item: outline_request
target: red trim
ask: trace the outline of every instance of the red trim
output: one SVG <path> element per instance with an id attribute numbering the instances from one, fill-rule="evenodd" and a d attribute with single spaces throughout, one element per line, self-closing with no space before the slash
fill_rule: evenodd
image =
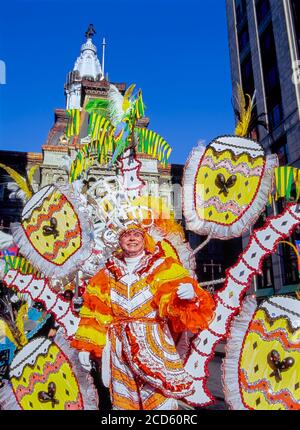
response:
<path id="1" fill-rule="evenodd" d="M 80 397 L 79 397 L 81 405 L 81 408 L 79 409 L 84 409 L 84 403 L 80 387 L 78 382 L 77 377 L 75 373 L 72 365 L 69 359 L 65 353 L 63 351 L 57 344 L 58 343 L 54 342 L 48 347 L 50 348 L 51 346 L 55 346 L 58 348 L 59 352 L 68 364 L 69 365 L 72 372 L 77 385 L 78 392 Z M 14 387 L 12 390 L 16 400 L 22 410 L 24 410 L 24 409 L 21 405 L 14 389 Z M 44 354 L 40 354 L 36 357 L 36 361 L 34 362 L 37 362 L 38 358 Z M 31 374 L 30 379 L 33 375 L 35 374 Z M 56 373 L 60 370 L 58 369 Z M 22 399 L 24 396 L 23 394 L 23 396 Z M 20 401 L 22 400 L 21 398 Z M 67 403 L 66 401 L 65 404 Z"/>
<path id="2" fill-rule="evenodd" d="M 21 226 L 28 241 L 35 251 L 43 260 L 47 261 L 47 263 L 52 265 L 56 267 L 61 267 L 65 265 L 68 260 L 81 250 L 82 244 L 82 231 L 79 218 L 77 212 L 78 211 L 74 209 L 74 206 L 70 201 L 65 195 L 63 192 L 58 189 L 53 190 L 58 191 L 72 208 L 75 215 L 76 215 L 77 221 L 77 225 L 79 230 L 80 242 L 80 246 L 62 263 L 55 263 L 45 258 L 45 256 L 40 253 L 36 248 L 31 240 L 29 235 L 28 235 L 26 230 L 23 225 L 23 221 L 21 225 Z M 44 200 L 49 200 L 52 194 L 51 192 L 51 194 Z M 44 201 L 43 200 L 41 204 L 37 209 L 44 203 Z M 32 217 L 32 214 L 36 209 L 33 209 L 31 215 Z"/>
<path id="3" fill-rule="evenodd" d="M 124 167 L 125 162 L 124 164 L 123 160 L 129 159 L 130 157 L 139 165 L 132 169 L 133 172 L 135 169 L 137 178 L 141 183 L 141 185 L 139 187 L 130 189 L 131 188 L 126 188 L 124 189 L 128 191 L 137 190 L 141 191 L 141 190 L 146 184 L 143 180 L 140 175 L 141 165 L 142 167 L 142 163 L 139 159 L 138 161 L 137 157 L 135 150 L 134 153 L 127 156 L 121 158 L 120 160 L 121 164 L 121 169 L 120 167 L 122 177 L 124 178 L 124 173 L 126 170 Z M 125 185 L 124 182 L 123 185 Z M 139 194 L 140 196 L 140 191 Z"/>
<path id="4" fill-rule="evenodd" d="M 17 270 L 18 269 L 12 269 L 8 271 L 5 275 L 3 279 L 3 281 L 8 288 L 10 288 L 10 287 L 14 282 L 19 273 Z M 6 276 L 7 278 L 10 271 L 15 271 L 16 273 L 12 281 L 8 281 L 10 282 L 9 286 L 8 283 L 6 280 Z"/>
<path id="5" fill-rule="evenodd" d="M 256 267 L 254 267 L 248 264 L 244 257 L 241 257 L 241 260 L 244 265 L 252 272 L 257 269 L 254 268 Z"/>
<path id="6" fill-rule="evenodd" d="M 33 277 L 22 292 L 28 294 L 34 302 L 38 302 L 43 304 L 46 308 L 47 312 L 50 312 L 54 317 L 57 322 L 64 328 L 66 333 L 67 339 L 72 340 L 74 335 L 68 337 L 66 325 L 61 321 L 66 315 L 70 311 L 74 318 L 78 320 L 78 316 L 74 312 L 72 307 L 72 303 L 64 299 L 63 297 L 59 296 L 57 292 L 51 286 L 46 277 L 45 279 L 36 277 L 36 275 L 30 275 Z M 28 289 L 32 282 L 36 280 L 40 280 L 44 280 L 45 284 L 39 295 L 35 299 L 31 293 Z M 48 309 L 44 300 L 40 298 L 43 293 L 47 285 L 49 289 L 57 298 L 52 307 Z M 52 310 L 57 302 L 58 299 L 65 303 L 69 303 L 66 311 L 63 315 L 58 318 L 57 314 Z M 4 277 L 3 281 L 8 288 L 19 288 L 12 284 L 8 285 Z M 22 275 L 19 271 L 13 280 L 15 280 L 18 275 Z M 5 277 L 9 274 L 9 271 Z"/>

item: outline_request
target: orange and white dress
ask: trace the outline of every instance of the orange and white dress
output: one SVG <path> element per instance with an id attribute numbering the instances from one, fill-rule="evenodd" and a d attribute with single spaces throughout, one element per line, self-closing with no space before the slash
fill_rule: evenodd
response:
<path id="1" fill-rule="evenodd" d="M 159 243 L 153 254 L 144 254 L 141 258 L 125 260 L 122 256 L 116 255 L 107 262 L 105 267 L 92 278 L 83 297 L 84 301 L 80 314 L 81 320 L 72 345 L 78 349 L 91 352 L 93 356 L 100 358 L 105 346 L 109 345 L 110 390 L 113 408 L 130 410 L 177 409 L 177 401 L 193 393 L 193 380 L 184 369 L 183 363 L 177 351 L 171 331 L 177 333 L 187 330 L 194 332 L 205 329 L 212 318 L 215 305 L 210 295 L 199 287 L 198 283 L 193 279 L 177 260 L 171 257 L 167 257 Z M 192 301 L 180 300 L 177 295 L 178 286 L 183 283 L 192 283 L 196 294 Z"/>

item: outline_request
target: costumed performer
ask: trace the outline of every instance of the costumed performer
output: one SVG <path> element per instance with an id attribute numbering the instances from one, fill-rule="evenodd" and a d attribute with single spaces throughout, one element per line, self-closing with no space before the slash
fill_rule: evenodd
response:
<path id="1" fill-rule="evenodd" d="M 109 387 L 113 409 L 131 410 L 177 409 L 177 401 L 193 393 L 193 380 L 184 369 L 184 365 L 177 351 L 172 333 L 180 333 L 187 330 L 196 333 L 206 328 L 213 317 L 215 306 L 214 301 L 208 292 L 202 289 L 176 258 L 166 256 L 160 242 L 156 243 L 141 224 L 131 223 L 119 233 L 119 243 L 120 247 L 106 263 L 104 268 L 91 279 L 83 297 L 84 301 L 80 313 L 81 320 L 72 345 L 79 350 L 79 359 L 84 368 L 91 370 L 90 358 L 102 359 L 102 377 L 104 385 Z"/>

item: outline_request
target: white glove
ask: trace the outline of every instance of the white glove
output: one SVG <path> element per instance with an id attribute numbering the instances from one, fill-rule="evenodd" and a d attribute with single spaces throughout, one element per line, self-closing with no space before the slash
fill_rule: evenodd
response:
<path id="1" fill-rule="evenodd" d="M 101 370 L 102 378 L 103 385 L 108 388 L 109 388 L 111 379 L 111 358 L 110 360 L 111 346 L 110 342 L 107 338 L 107 341 L 102 353 L 102 366 Z"/>
<path id="2" fill-rule="evenodd" d="M 90 358 L 90 353 L 85 351 L 80 351 L 78 355 L 79 361 L 81 365 L 86 371 L 90 371 L 92 367 L 91 365 Z"/>
<path id="3" fill-rule="evenodd" d="M 192 300 L 195 296 L 195 292 L 192 284 L 185 283 L 187 284 L 180 284 L 178 289 L 177 292 L 178 297 L 183 300 Z"/>

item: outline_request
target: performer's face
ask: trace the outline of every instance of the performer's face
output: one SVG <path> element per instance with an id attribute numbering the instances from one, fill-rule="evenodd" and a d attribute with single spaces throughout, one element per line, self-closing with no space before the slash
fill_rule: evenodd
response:
<path id="1" fill-rule="evenodd" d="M 132 257 L 140 255 L 143 252 L 144 248 L 144 235 L 139 231 L 130 230 L 128 231 L 127 231 L 121 236 L 120 241 L 120 245 L 123 251 L 124 251 L 124 255 L 128 257 Z"/>

